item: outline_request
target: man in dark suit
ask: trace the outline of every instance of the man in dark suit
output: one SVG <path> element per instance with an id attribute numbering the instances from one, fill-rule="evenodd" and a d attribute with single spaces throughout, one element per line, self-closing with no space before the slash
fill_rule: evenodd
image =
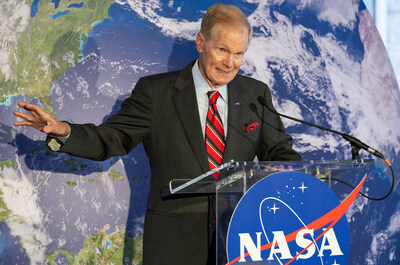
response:
<path id="1" fill-rule="evenodd" d="M 205 140 L 208 136 L 205 128 L 207 123 L 206 118 L 209 109 L 207 91 L 219 90 L 220 94 L 216 104 L 219 112 L 224 133 L 224 146 L 222 163 L 232 160 L 239 161 L 251 161 L 256 157 L 260 160 L 300 160 L 300 156 L 292 149 L 292 139 L 285 132 L 280 118 L 262 107 L 257 101 L 257 97 L 262 96 L 272 106 L 272 100 L 268 86 L 262 82 L 237 74 L 244 55 L 251 39 L 252 30 L 246 18 L 237 7 L 226 5 L 214 5 L 207 11 L 196 39 L 196 44 L 200 59 L 189 64 L 183 70 L 144 77 L 139 80 L 130 97 L 124 101 L 119 112 L 100 125 L 86 124 L 69 124 L 56 120 L 37 106 L 20 102 L 18 105 L 31 113 L 27 114 L 15 111 L 15 115 L 21 117 L 25 121 L 15 122 L 15 126 L 31 126 L 49 135 L 47 142 L 50 148 L 76 156 L 97 160 L 104 160 L 114 156 L 128 154 L 138 143 L 143 142 L 151 167 L 151 183 L 145 219 L 144 236 L 144 264 L 215 264 L 215 248 L 212 243 L 214 230 L 213 196 L 162 197 L 160 192 L 172 178 L 191 179 L 209 171 L 212 167 L 208 158 Z"/>

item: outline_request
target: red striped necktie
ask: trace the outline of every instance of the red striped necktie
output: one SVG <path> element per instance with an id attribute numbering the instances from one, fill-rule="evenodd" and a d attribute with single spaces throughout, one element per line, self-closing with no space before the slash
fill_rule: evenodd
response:
<path id="1" fill-rule="evenodd" d="M 217 109 L 216 103 L 220 95 L 220 93 L 216 90 L 207 92 L 209 99 L 209 106 L 207 114 L 206 123 L 205 140 L 206 138 L 206 148 L 210 169 L 210 171 L 221 165 L 223 155 L 225 147 L 225 139 L 224 129 L 223 125 L 222 120 Z M 217 172 L 212 175 L 217 179 L 219 178 L 219 172 Z"/>

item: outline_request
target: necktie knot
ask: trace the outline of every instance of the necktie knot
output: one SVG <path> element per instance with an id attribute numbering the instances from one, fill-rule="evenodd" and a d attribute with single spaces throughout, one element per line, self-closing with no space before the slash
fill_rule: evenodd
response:
<path id="1" fill-rule="evenodd" d="M 213 91 L 208 91 L 207 94 L 209 98 L 209 103 L 210 105 L 215 104 L 216 104 L 216 102 L 218 99 L 220 95 L 219 91 L 215 90 L 211 90 Z"/>

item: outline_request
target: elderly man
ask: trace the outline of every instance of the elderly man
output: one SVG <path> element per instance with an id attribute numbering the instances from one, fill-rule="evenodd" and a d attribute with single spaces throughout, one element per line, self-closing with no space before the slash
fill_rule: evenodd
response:
<path id="1" fill-rule="evenodd" d="M 238 8 L 228 5 L 214 5 L 208 9 L 201 23 L 201 29 L 196 38 L 196 46 L 199 53 L 199 58 L 180 71 L 159 74 L 140 78 L 131 96 L 123 102 L 121 110 L 99 126 L 91 124 L 69 124 L 56 120 L 37 106 L 20 102 L 19 106 L 31 113 L 27 114 L 15 111 L 15 115 L 21 117 L 25 121 L 15 122 L 15 126 L 31 126 L 49 135 L 47 142 L 51 149 L 94 160 L 102 160 L 129 153 L 138 143 L 143 142 L 151 165 L 151 183 L 145 219 L 144 236 L 144 264 L 200 264 L 215 264 L 215 247 L 212 242 L 214 230 L 213 196 L 195 196 L 163 198 L 160 194 L 161 189 L 167 185 L 172 178 L 190 179 L 200 175 L 229 160 L 244 161 L 252 161 L 256 156 L 260 160 L 299 160 L 300 156 L 291 148 L 292 140 L 285 132 L 280 118 L 262 107 L 257 101 L 257 97 L 262 96 L 272 105 L 270 92 L 267 85 L 259 81 L 237 74 L 245 53 L 251 40 L 252 30 L 248 20 Z"/>

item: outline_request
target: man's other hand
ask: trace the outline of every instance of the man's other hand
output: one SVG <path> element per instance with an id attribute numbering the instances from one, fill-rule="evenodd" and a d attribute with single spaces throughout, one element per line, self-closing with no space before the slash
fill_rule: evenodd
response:
<path id="1" fill-rule="evenodd" d="M 31 104 L 27 104 L 23 102 L 18 102 L 18 106 L 24 109 L 30 113 L 23 113 L 16 111 L 13 112 L 14 115 L 23 119 L 23 121 L 18 121 L 13 124 L 16 126 L 29 126 L 34 128 L 46 134 L 51 137 L 65 137 L 69 135 L 70 129 L 69 125 L 52 117 L 52 116 L 44 111 L 38 106 Z"/>

